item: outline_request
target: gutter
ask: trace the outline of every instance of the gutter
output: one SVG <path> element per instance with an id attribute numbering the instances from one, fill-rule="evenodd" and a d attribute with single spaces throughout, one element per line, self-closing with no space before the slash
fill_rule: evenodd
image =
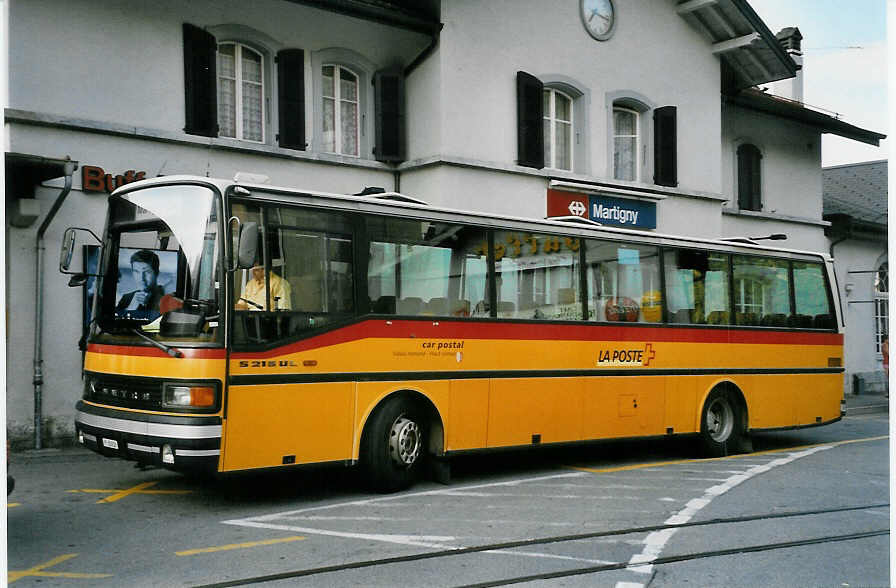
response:
<path id="1" fill-rule="evenodd" d="M 438 23 L 438 27 L 431 32 L 431 40 L 429 44 L 409 65 L 404 68 L 403 73 L 404 77 L 406 78 L 424 61 L 432 54 L 438 45 L 441 31 L 443 27 L 443 23 Z"/>
<path id="2" fill-rule="evenodd" d="M 76 164 L 67 157 L 64 166 L 64 186 L 38 229 L 36 239 L 35 326 L 33 380 L 34 390 L 34 449 L 42 449 L 42 387 L 43 383 L 42 362 L 42 331 L 43 309 L 43 271 L 44 235 L 48 227 L 71 190 L 73 175 Z"/>

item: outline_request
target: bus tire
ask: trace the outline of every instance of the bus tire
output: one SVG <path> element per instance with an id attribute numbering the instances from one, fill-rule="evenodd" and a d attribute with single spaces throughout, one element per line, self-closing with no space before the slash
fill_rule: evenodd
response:
<path id="1" fill-rule="evenodd" d="M 366 481 L 372 490 L 384 493 L 394 492 L 410 487 L 418 478 L 427 456 L 425 422 L 421 411 L 411 402 L 399 395 L 388 399 L 376 410 L 365 428 L 360 449 L 362 470 Z"/>
<path id="2" fill-rule="evenodd" d="M 709 394 L 702 410 L 701 419 L 700 435 L 703 452 L 707 457 L 722 457 L 734 452 L 738 446 L 739 439 L 742 433 L 739 411 L 739 405 L 729 391 L 721 388 L 717 388 Z"/>

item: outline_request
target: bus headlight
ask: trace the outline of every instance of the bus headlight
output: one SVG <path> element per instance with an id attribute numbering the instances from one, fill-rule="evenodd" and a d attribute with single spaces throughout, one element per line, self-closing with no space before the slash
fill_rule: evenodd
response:
<path id="1" fill-rule="evenodd" d="M 212 408 L 216 406 L 217 400 L 216 387 L 208 384 L 181 384 L 165 383 L 163 391 L 163 405 L 167 407 L 184 408 Z"/>

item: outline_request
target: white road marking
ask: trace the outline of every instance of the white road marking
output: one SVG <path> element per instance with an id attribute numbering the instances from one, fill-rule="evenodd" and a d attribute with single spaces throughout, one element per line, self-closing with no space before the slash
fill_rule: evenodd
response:
<path id="1" fill-rule="evenodd" d="M 309 516 L 297 516 L 285 518 L 286 521 L 362 521 L 385 522 L 409 522 L 420 521 L 419 517 L 414 518 L 363 516 L 330 516 L 313 515 Z M 426 521 L 430 523 L 442 522 L 480 524 L 485 525 L 532 525 L 532 519 L 515 520 L 511 519 L 462 519 L 455 517 L 448 518 L 426 517 Z M 583 525 L 581 521 L 555 522 L 542 522 L 538 525 L 549 527 L 570 527 L 579 528 Z M 631 511 L 626 508 L 626 512 L 637 512 L 648 514 L 653 511 Z"/>
<path id="2" fill-rule="evenodd" d="M 461 547 L 441 543 L 445 541 L 456 541 L 455 537 L 437 537 L 431 536 L 355 533 L 312 528 L 276 523 L 272 521 L 294 518 L 301 518 L 306 513 L 337 509 L 348 506 L 381 506 L 385 503 L 423 496 L 440 496 L 488 488 L 515 487 L 525 483 L 557 479 L 584 477 L 589 475 L 583 472 L 565 473 L 482 484 L 470 485 L 465 487 L 417 492 L 323 505 L 260 516 L 222 521 L 223 524 L 288 531 L 308 535 L 319 535 L 378 541 L 409 546 L 425 547 L 435 549 L 457 549 Z"/>
<path id="3" fill-rule="evenodd" d="M 788 454 L 788 456 L 779 458 L 750 468 L 744 473 L 740 473 L 732 476 L 722 483 L 706 489 L 702 497 L 693 499 L 686 504 L 684 509 L 668 518 L 663 524 L 668 525 L 679 525 L 689 522 L 695 515 L 715 498 L 725 493 L 745 481 L 759 474 L 767 472 L 774 468 L 827 449 L 832 449 L 834 445 L 826 445 Z M 648 574 L 652 573 L 653 567 L 650 563 L 658 558 L 662 550 L 678 529 L 672 528 L 653 532 L 647 535 L 643 542 L 644 546 L 642 552 L 633 556 L 630 560 L 628 570 L 639 573 Z"/>
<path id="4" fill-rule="evenodd" d="M 304 534 L 310 534 L 346 538 L 378 541 L 409 546 L 425 547 L 435 549 L 444 549 L 451 550 L 456 549 L 460 547 L 443 543 L 439 541 L 454 541 L 456 537 L 446 536 L 404 535 L 375 534 L 342 532 L 322 529 L 300 527 L 298 526 L 256 522 L 247 519 L 239 522 L 225 520 L 225 524 L 237 524 L 241 526 L 296 532 Z"/>
<path id="5" fill-rule="evenodd" d="M 469 492 L 458 491 L 456 492 L 447 492 L 442 496 L 461 497 L 486 498 L 537 498 L 542 499 L 546 497 L 542 494 L 512 493 L 491 493 Z M 622 496 L 586 495 L 576 494 L 553 494 L 548 498 L 554 499 L 589 500 L 642 500 L 638 497 Z M 519 507 L 509 505 L 508 508 L 517 508 Z M 603 490 L 607 488 L 601 486 L 600 489 Z"/>

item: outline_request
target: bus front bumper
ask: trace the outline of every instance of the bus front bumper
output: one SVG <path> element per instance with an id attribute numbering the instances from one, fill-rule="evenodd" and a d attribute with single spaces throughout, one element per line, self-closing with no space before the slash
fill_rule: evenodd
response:
<path id="1" fill-rule="evenodd" d="M 216 470 L 220 456 L 222 422 L 220 416 L 182 416 L 160 415 L 120 410 L 79 401 L 76 407 L 75 426 L 77 438 L 82 445 L 105 456 L 121 458 L 175 469 L 194 470 Z"/>

